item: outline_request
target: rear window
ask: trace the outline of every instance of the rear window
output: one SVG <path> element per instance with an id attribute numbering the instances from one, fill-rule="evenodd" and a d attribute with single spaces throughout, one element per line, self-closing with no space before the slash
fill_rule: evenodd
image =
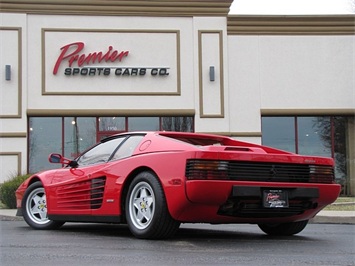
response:
<path id="1" fill-rule="evenodd" d="M 193 137 L 177 136 L 163 135 L 166 137 L 174 139 L 196 146 L 200 146 L 217 145 L 222 145 L 222 144 L 219 140 L 211 138 L 205 138 Z"/>

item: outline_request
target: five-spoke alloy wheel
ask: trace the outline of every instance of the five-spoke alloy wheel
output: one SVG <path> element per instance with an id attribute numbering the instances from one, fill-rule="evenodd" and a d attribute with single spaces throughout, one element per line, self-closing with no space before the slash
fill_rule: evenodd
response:
<path id="1" fill-rule="evenodd" d="M 36 229 L 54 229 L 59 227 L 65 223 L 60 222 L 49 220 L 47 214 L 47 204 L 45 191 L 43 187 L 41 182 L 35 182 L 28 187 L 24 195 L 22 202 L 23 217 L 27 224 Z"/>
<path id="2" fill-rule="evenodd" d="M 136 176 L 130 185 L 127 194 L 125 207 L 127 223 L 132 234 L 139 238 L 158 239 L 167 238 L 171 236 L 178 230 L 180 223 L 176 221 L 171 217 L 167 207 L 164 193 L 160 183 L 157 178 L 153 173 L 147 171 L 141 173 Z"/>
<path id="3" fill-rule="evenodd" d="M 129 215 L 133 218 L 132 222 L 136 228 L 141 229 L 146 229 L 151 222 L 154 214 L 155 208 L 155 197 L 154 192 L 151 186 L 146 182 L 142 181 L 137 184 L 133 189 L 131 193 L 129 208 Z"/>

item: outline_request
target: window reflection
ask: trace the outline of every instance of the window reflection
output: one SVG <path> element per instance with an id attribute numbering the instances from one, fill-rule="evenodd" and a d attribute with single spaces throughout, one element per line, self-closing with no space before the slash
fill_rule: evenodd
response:
<path id="1" fill-rule="evenodd" d="M 286 151 L 295 152 L 295 125 L 293 117 L 262 117 L 262 141 L 263 145 L 269 146 L 281 149 Z"/>
<path id="2" fill-rule="evenodd" d="M 140 131 L 144 130 L 151 131 L 159 130 L 159 117 L 129 117 L 128 120 L 128 131 Z"/>
<path id="3" fill-rule="evenodd" d="M 334 129 L 334 150 L 335 168 L 336 176 L 340 182 L 344 187 L 344 194 L 350 194 L 350 179 L 346 176 L 355 176 L 355 132 L 355 121 L 354 117 L 333 117 Z"/>
<path id="4" fill-rule="evenodd" d="M 51 153 L 59 153 L 68 158 L 74 159 L 81 153 L 94 145 L 96 141 L 113 134 L 128 131 L 163 130 L 186 131 L 193 131 L 193 117 L 29 117 L 29 137 L 28 141 L 29 149 L 28 165 L 29 173 L 34 173 L 44 169 L 61 168 L 61 164 L 50 164 L 47 156 Z"/>
<path id="5" fill-rule="evenodd" d="M 125 131 L 126 126 L 125 125 L 125 118 L 123 117 L 100 117 L 99 120 L 99 130 L 102 131 Z"/>
<path id="6" fill-rule="evenodd" d="M 64 156 L 70 158 L 75 158 L 82 152 L 96 143 L 96 118 L 92 117 L 65 117 L 64 120 Z"/>
<path id="7" fill-rule="evenodd" d="M 48 169 L 59 168 L 62 166 L 58 164 L 53 164 L 49 163 L 48 158 L 49 153 L 61 153 L 61 140 L 62 132 L 61 130 L 62 118 L 53 118 L 39 117 L 37 118 L 29 118 L 29 173 L 34 173 L 38 171 Z"/>
<path id="8" fill-rule="evenodd" d="M 119 148 L 116 152 L 112 158 L 112 160 L 114 160 L 126 158 L 132 155 L 138 145 L 141 141 L 143 139 L 144 135 L 139 135 L 137 136 L 132 136 L 126 140 L 125 141 Z"/>
<path id="9" fill-rule="evenodd" d="M 351 188 L 350 187 L 351 177 L 355 175 L 355 118 L 352 116 L 319 116 L 315 117 L 262 117 L 262 144 L 294 152 L 286 147 L 297 147 L 298 153 L 301 154 L 318 156 L 333 157 L 335 162 L 335 172 L 336 182 L 342 185 L 341 195 L 350 195 Z M 294 137 L 294 128 L 297 124 L 297 129 L 298 143 Z"/>
<path id="10" fill-rule="evenodd" d="M 193 132 L 193 121 L 192 117 L 162 117 L 162 130 L 169 131 L 189 132 Z"/>
<path id="11" fill-rule="evenodd" d="M 330 117 L 297 117 L 298 125 L 298 153 L 306 155 L 314 155 L 318 156 L 331 157 L 331 138 Z"/>
<path id="12" fill-rule="evenodd" d="M 101 163 L 106 163 L 109 159 L 112 154 L 118 146 L 125 138 L 126 137 L 122 137 L 120 138 L 114 139 L 97 145 L 82 155 L 78 160 L 79 167 Z"/>

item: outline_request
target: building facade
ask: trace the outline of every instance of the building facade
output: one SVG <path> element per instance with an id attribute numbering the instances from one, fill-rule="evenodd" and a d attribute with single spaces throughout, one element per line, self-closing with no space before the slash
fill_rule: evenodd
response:
<path id="1" fill-rule="evenodd" d="M 104 137 L 116 133 L 135 130 L 168 130 L 206 132 L 226 135 L 252 142 L 268 145 L 298 153 L 331 157 L 335 158 L 337 182 L 344 184 L 342 194 L 355 195 L 355 74 L 355 16 L 242 16 L 228 15 L 232 0 L 216 1 L 207 0 L 175 1 L 108 1 L 98 0 L 80 1 L 46 0 L 41 2 L 9 0 L 0 2 L 1 16 L 0 36 L 1 48 L 0 64 L 1 92 L 0 156 L 1 168 L 0 183 L 19 173 L 34 172 L 51 167 L 47 161 L 48 154 L 55 151 L 71 158 Z"/>

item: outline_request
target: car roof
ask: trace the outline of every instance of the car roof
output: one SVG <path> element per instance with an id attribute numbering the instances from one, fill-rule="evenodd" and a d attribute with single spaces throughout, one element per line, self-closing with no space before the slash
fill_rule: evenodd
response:
<path id="1" fill-rule="evenodd" d="M 168 137 L 175 139 L 195 145 L 206 145 L 221 144 L 226 141 L 230 140 L 230 138 L 223 136 L 216 135 L 210 134 L 199 133 L 187 132 L 165 131 L 136 131 L 134 132 L 126 132 L 113 135 L 103 139 L 101 142 L 105 142 L 111 139 L 113 139 L 121 136 L 144 135 L 158 135 Z"/>
<path id="2" fill-rule="evenodd" d="M 157 136 L 161 136 L 166 137 L 184 142 L 192 145 L 199 146 L 217 145 L 226 146 L 232 146 L 254 148 L 259 148 L 263 149 L 266 153 L 289 154 L 293 153 L 278 149 L 270 147 L 252 143 L 241 141 L 225 136 L 212 134 L 202 133 L 187 132 L 165 131 L 136 131 L 134 132 L 126 132 L 114 135 L 104 139 L 100 142 L 104 142 L 117 137 L 122 136 L 144 135 Z"/>

